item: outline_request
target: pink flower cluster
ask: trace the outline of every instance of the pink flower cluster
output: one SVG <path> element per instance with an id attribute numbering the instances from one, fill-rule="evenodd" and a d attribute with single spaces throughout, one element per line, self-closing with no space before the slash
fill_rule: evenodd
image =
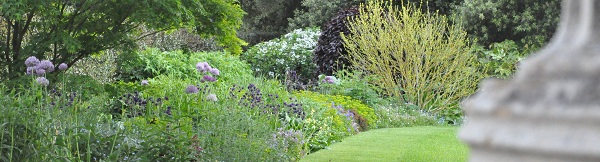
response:
<path id="1" fill-rule="evenodd" d="M 196 64 L 196 68 L 198 71 L 199 72 L 205 74 L 201 80 L 201 82 L 215 82 L 216 80 L 216 78 L 214 76 L 219 76 L 220 75 L 220 71 L 216 68 L 212 68 L 207 62 L 200 62 Z M 213 75 L 213 76 L 209 75 L 206 73 L 209 73 Z"/>
<path id="2" fill-rule="evenodd" d="M 39 76 L 36 80 L 40 85 L 46 86 L 50 83 L 49 82 L 43 75 L 47 73 L 54 72 L 55 68 L 54 64 L 50 61 L 48 60 L 44 60 L 40 61 L 39 59 L 34 56 L 30 56 L 25 60 L 25 64 L 27 67 L 26 75 L 35 75 Z M 59 70 L 63 71 L 67 69 L 68 68 L 67 64 L 63 63 L 61 63 L 58 67 Z"/>

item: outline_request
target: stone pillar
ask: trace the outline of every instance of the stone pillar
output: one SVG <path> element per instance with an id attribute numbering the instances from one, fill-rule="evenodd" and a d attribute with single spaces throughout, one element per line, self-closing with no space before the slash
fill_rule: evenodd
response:
<path id="1" fill-rule="evenodd" d="M 523 62 L 513 79 L 507 80 L 490 79 L 483 82 L 479 92 L 472 96 L 462 104 L 468 120 L 459 133 L 459 137 L 470 146 L 471 152 L 470 160 L 486 162 L 501 161 L 516 161 L 520 162 L 533 161 L 547 162 L 552 161 L 591 161 L 600 162 L 600 0 L 563 0 L 561 20 L 557 32 L 549 45 L 531 56 Z"/>

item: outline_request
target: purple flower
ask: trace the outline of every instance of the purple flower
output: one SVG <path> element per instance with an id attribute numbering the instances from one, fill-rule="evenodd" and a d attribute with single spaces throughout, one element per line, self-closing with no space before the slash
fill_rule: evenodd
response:
<path id="1" fill-rule="evenodd" d="M 36 71 L 40 69 L 44 69 L 45 71 L 49 73 L 49 72 L 53 72 L 55 67 L 49 60 L 44 60 L 40 62 L 40 63 L 36 65 Z"/>
<path id="2" fill-rule="evenodd" d="M 216 68 L 213 68 L 209 70 L 209 72 L 216 76 L 219 76 L 220 75 L 220 71 Z"/>
<path id="3" fill-rule="evenodd" d="M 334 76 L 327 76 L 321 81 L 332 84 L 335 83 L 336 79 Z"/>
<path id="4" fill-rule="evenodd" d="M 200 62 L 196 64 L 196 68 L 200 73 L 204 73 L 210 70 L 211 69 L 212 69 L 208 63 L 206 62 Z"/>
<path id="5" fill-rule="evenodd" d="M 34 72 L 34 67 L 27 67 L 26 75 L 27 74 L 28 75 L 32 75 Z"/>
<path id="6" fill-rule="evenodd" d="M 171 110 L 171 106 L 168 106 L 166 111 L 164 112 L 168 115 L 172 115 Z"/>
<path id="7" fill-rule="evenodd" d="M 41 76 L 45 74 L 46 72 L 47 71 L 42 68 L 37 68 L 39 69 L 35 69 L 35 73 L 39 76 Z"/>
<path id="8" fill-rule="evenodd" d="M 198 93 L 199 91 L 199 90 L 196 86 L 192 85 L 190 85 L 186 88 L 185 92 L 189 94 L 191 94 Z"/>
<path id="9" fill-rule="evenodd" d="M 69 66 L 65 63 L 61 63 L 58 68 L 59 70 L 63 71 L 67 69 L 68 67 Z"/>
<path id="10" fill-rule="evenodd" d="M 149 85 L 148 80 L 142 80 L 141 83 L 141 85 Z"/>
<path id="11" fill-rule="evenodd" d="M 49 81 L 44 77 L 38 77 L 36 80 L 38 84 L 45 86 L 48 86 L 49 85 Z"/>
<path id="12" fill-rule="evenodd" d="M 217 80 L 215 78 L 209 75 L 204 75 L 202 80 L 200 81 L 203 82 L 207 81 L 210 82 L 214 82 Z"/>
<path id="13" fill-rule="evenodd" d="M 39 58 L 38 60 L 35 56 L 31 56 L 25 60 L 25 63 L 27 67 L 33 67 L 40 63 Z"/>

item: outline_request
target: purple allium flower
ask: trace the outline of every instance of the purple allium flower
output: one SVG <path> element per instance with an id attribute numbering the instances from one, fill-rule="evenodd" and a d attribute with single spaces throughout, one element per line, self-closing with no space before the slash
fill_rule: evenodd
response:
<path id="1" fill-rule="evenodd" d="M 46 70 L 42 68 L 37 68 L 39 69 L 35 69 L 35 74 L 38 74 L 36 75 L 41 76 L 45 74 L 46 72 Z"/>
<path id="2" fill-rule="evenodd" d="M 49 81 L 44 77 L 38 77 L 36 80 L 38 84 L 45 86 L 48 86 L 49 85 Z"/>
<path id="3" fill-rule="evenodd" d="M 196 64 L 196 67 L 197 69 L 200 73 L 204 73 L 210 70 L 211 69 L 212 69 L 208 63 L 206 62 L 200 62 Z"/>
<path id="4" fill-rule="evenodd" d="M 27 67 L 33 67 L 40 63 L 39 59 L 38 59 L 34 56 L 30 56 L 30 57 L 26 59 L 25 63 Z"/>
<path id="5" fill-rule="evenodd" d="M 26 75 L 27 74 L 28 75 L 32 75 L 34 72 L 34 67 L 27 67 Z"/>
<path id="6" fill-rule="evenodd" d="M 199 91 L 199 90 L 196 86 L 192 85 L 190 85 L 186 88 L 185 92 L 189 94 L 198 93 Z"/>
<path id="7" fill-rule="evenodd" d="M 336 79 L 334 76 L 326 76 L 323 80 L 323 82 L 330 83 L 331 84 L 335 83 Z"/>
<path id="8" fill-rule="evenodd" d="M 218 100 L 215 94 L 210 94 L 206 96 L 206 99 L 210 101 L 216 102 Z"/>
<path id="9" fill-rule="evenodd" d="M 204 75 L 202 80 L 200 81 L 203 82 L 207 81 L 210 82 L 214 82 L 217 80 L 215 78 L 209 75 Z"/>
<path id="10" fill-rule="evenodd" d="M 148 80 L 142 80 L 141 83 L 141 85 L 149 85 Z"/>
<path id="11" fill-rule="evenodd" d="M 220 71 L 216 68 L 213 68 L 209 70 L 209 72 L 216 76 L 219 76 L 220 75 Z"/>
<path id="12" fill-rule="evenodd" d="M 53 72 L 55 67 L 49 60 L 45 60 L 41 61 L 37 66 L 36 64 L 36 71 L 40 69 L 44 69 L 45 71 L 49 73 L 49 72 Z"/>
<path id="13" fill-rule="evenodd" d="M 58 68 L 59 70 L 63 71 L 67 69 L 68 67 L 69 66 L 65 63 L 61 63 Z"/>

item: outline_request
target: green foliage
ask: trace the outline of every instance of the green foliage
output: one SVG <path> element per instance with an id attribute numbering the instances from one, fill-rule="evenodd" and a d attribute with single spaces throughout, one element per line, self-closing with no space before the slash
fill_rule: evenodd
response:
<path id="1" fill-rule="evenodd" d="M 23 85 L 28 88 L 20 93 L 13 91 L 6 95 L 4 86 L 0 92 L 0 110 L 7 114 L 0 114 L 2 131 L 0 138 L 2 145 L 2 159 L 26 161 L 34 160 L 51 161 L 194 161 L 285 161 L 298 158 L 307 152 L 303 132 L 298 135 L 299 141 L 284 135 L 277 135 L 282 127 L 287 127 L 287 122 L 280 122 L 279 115 L 269 115 L 270 111 L 265 114 L 262 110 L 239 104 L 242 99 L 231 96 L 231 84 L 244 84 L 255 81 L 257 87 L 264 87 L 262 93 L 277 94 L 281 99 L 271 100 L 265 96 L 262 101 L 283 105 L 290 96 L 278 81 L 266 81 L 252 77 L 249 67 L 233 56 L 222 57 L 222 53 L 193 53 L 191 61 L 207 61 L 214 67 L 222 69 L 218 81 L 200 83 L 196 78 L 180 78 L 176 76 L 160 75 L 149 80 L 147 85 L 133 82 L 118 82 L 105 88 L 112 96 L 99 96 L 89 93 L 81 93 L 82 86 L 70 87 L 91 100 L 87 100 L 76 98 L 73 103 L 61 108 L 55 107 L 54 101 L 60 101 L 54 93 L 35 83 L 35 77 L 30 77 L 31 86 Z M 199 85 L 202 91 L 192 94 L 184 93 L 187 85 Z M 205 97 L 213 93 L 218 99 L 214 101 Z M 114 113 L 113 107 L 108 106 L 118 106 L 120 113 Z M 70 80 L 68 84 L 75 84 L 74 80 Z M 226 75 L 232 72 L 235 77 Z M 122 104 L 113 105 L 111 101 Z M 57 107 L 63 102 L 56 102 Z M 277 141 L 286 140 L 283 144 Z"/>
<path id="2" fill-rule="evenodd" d="M 244 60 L 248 62 L 256 75 L 272 78 L 284 79 L 288 71 L 295 71 L 298 76 L 305 81 L 314 78 L 315 76 L 314 72 L 315 66 L 313 62 L 312 52 L 315 46 L 320 33 L 318 29 L 314 28 L 309 28 L 305 29 L 299 29 L 285 35 L 280 38 L 257 44 L 246 51 L 241 57 Z"/>
<path id="3" fill-rule="evenodd" d="M 240 37 L 247 41 L 252 45 L 268 40 L 276 38 L 286 33 L 286 29 L 288 25 L 288 18 L 295 16 L 293 11 L 300 7 L 302 0 L 239 0 L 242 8 L 248 14 L 243 17 L 243 25 L 240 31 Z"/>
<path id="4" fill-rule="evenodd" d="M 118 55 L 116 51 L 112 50 L 106 50 L 90 56 L 83 59 L 79 61 L 70 67 L 65 73 L 72 74 L 90 76 L 95 80 L 101 83 L 107 83 L 115 81 L 114 75 L 117 68 L 117 59 Z"/>
<path id="5" fill-rule="evenodd" d="M 312 96 L 314 93 L 307 91 L 305 94 L 304 92 L 295 94 L 306 109 L 306 118 L 297 122 L 297 124 L 290 124 L 293 125 L 297 125 L 295 129 L 304 131 L 306 142 L 306 147 L 310 149 L 310 153 L 323 149 L 336 142 L 340 142 L 343 138 L 355 133 L 358 133 L 358 124 L 355 123 L 352 118 L 349 119 L 341 114 L 343 110 L 339 110 L 330 103 L 326 104 L 322 101 L 311 98 L 307 98 L 304 96 Z"/>
<path id="6" fill-rule="evenodd" d="M 496 77 L 506 79 L 510 77 L 517 69 L 518 63 L 526 57 L 533 49 L 525 48 L 525 50 L 517 45 L 514 41 L 508 40 L 501 42 L 492 44 L 488 50 L 478 45 L 474 50 L 478 57 L 478 60 L 481 65 L 481 70 L 486 77 Z"/>
<path id="7" fill-rule="evenodd" d="M 130 49 L 136 40 L 144 36 L 139 31 L 141 25 L 156 31 L 168 31 L 181 28 L 192 29 L 194 33 L 204 37 L 215 36 L 216 41 L 232 54 L 241 54 L 245 42 L 236 36 L 236 30 L 240 27 L 244 13 L 234 0 L 218 1 L 183 0 L 136 0 L 112 1 L 93 0 L 73 2 L 69 1 L 47 0 L 8 0 L 0 5 L 0 17 L 2 18 L 0 34 L 2 43 L 6 45 L 0 47 L 3 52 L 0 62 L 0 73 L 3 80 L 13 79 L 24 74 L 25 68 L 21 66 L 26 58 L 33 55 L 39 58 L 47 58 L 53 62 L 62 62 L 72 65 L 76 62 L 91 55 L 107 49 L 117 48 Z"/>
<path id="8" fill-rule="evenodd" d="M 381 104 L 373 107 L 376 114 L 378 118 L 377 124 L 378 128 L 395 128 L 400 127 L 423 126 L 431 126 L 441 124 L 437 122 L 436 118 L 428 113 L 421 110 L 418 106 L 410 104 L 395 105 L 393 104 Z"/>
<path id="9" fill-rule="evenodd" d="M 226 55 L 221 52 L 197 52 L 191 54 L 186 66 L 192 68 L 199 62 L 205 62 L 209 63 L 212 67 L 217 68 L 222 72 L 218 77 L 218 80 L 224 83 L 228 83 L 233 84 L 235 83 L 240 84 L 249 84 L 246 82 L 252 81 L 254 78 L 250 69 L 250 65 L 249 65 L 236 56 Z"/>
<path id="10" fill-rule="evenodd" d="M 123 53 L 118 60 L 119 65 L 116 72 L 117 78 L 118 80 L 129 81 L 137 81 L 154 77 L 162 74 L 185 78 L 197 78 L 194 65 L 187 62 L 190 58 L 190 54 L 185 54 L 180 51 L 176 51 L 162 52 L 155 48 L 152 48 L 128 55 Z"/>
<path id="11" fill-rule="evenodd" d="M 319 80 L 319 85 L 317 91 L 323 94 L 334 95 L 338 95 L 349 96 L 366 104 L 372 107 L 382 102 L 383 98 L 379 94 L 382 90 L 377 86 L 370 83 L 378 77 L 372 75 L 368 75 L 362 72 L 356 71 L 341 70 L 336 72 L 336 81 L 332 84 L 324 81 L 324 75 L 320 75 Z"/>
<path id="12" fill-rule="evenodd" d="M 313 26 L 322 26 L 337 12 L 342 9 L 348 8 L 353 5 L 358 5 L 359 2 L 364 2 L 364 0 L 334 0 L 330 1 L 314 0 L 302 0 L 302 6 L 295 10 L 293 18 L 288 18 L 289 23 L 288 30 L 308 27 Z"/>
<path id="13" fill-rule="evenodd" d="M 143 51 L 134 53 L 127 53 L 121 54 L 117 60 L 118 65 L 115 79 L 127 82 L 135 82 L 155 77 L 161 75 L 167 75 L 179 78 L 200 78 L 201 76 L 197 71 L 195 65 L 199 62 L 207 62 L 215 68 L 219 69 L 221 71 L 228 71 L 231 73 L 222 73 L 225 74 L 218 79 L 231 80 L 234 78 L 246 78 L 251 77 L 251 73 L 249 70 L 248 65 L 239 60 L 236 56 L 228 56 L 221 52 L 206 52 L 184 53 L 181 51 L 160 51 L 155 48 L 150 48 Z"/>
<path id="14" fill-rule="evenodd" d="M 171 51 L 182 50 L 186 53 L 205 51 L 222 51 L 223 47 L 218 46 L 218 42 L 217 42 L 212 38 L 203 38 L 195 34 L 187 29 L 180 29 L 175 31 L 162 32 L 150 35 L 138 41 L 137 44 L 139 46 L 143 49 L 150 48 L 157 48 L 163 51 Z M 153 31 L 146 31 L 147 29 L 141 30 L 145 33 L 150 33 Z"/>
<path id="15" fill-rule="evenodd" d="M 476 86 L 480 79 L 475 66 L 476 56 L 470 54 L 470 46 L 466 38 L 466 33 L 459 28 L 449 25 L 445 17 L 434 14 L 421 12 L 410 5 L 397 8 L 384 1 L 370 2 L 360 10 L 360 17 L 356 17 L 349 24 L 350 33 L 355 35 L 343 35 L 344 45 L 347 50 L 350 61 L 355 69 L 379 76 L 373 83 L 382 87 L 384 95 L 391 95 L 397 97 L 402 97 L 404 101 L 417 105 L 423 110 L 431 112 L 436 112 L 447 109 L 459 109 L 458 104 L 463 98 L 474 93 Z"/>
<path id="16" fill-rule="evenodd" d="M 309 99 L 321 104 L 321 106 L 326 107 L 330 107 L 330 109 L 335 110 L 333 106 L 341 106 L 345 110 L 352 110 L 357 113 L 354 115 L 358 118 L 362 117 L 368 122 L 363 124 L 369 127 L 363 127 L 363 130 L 367 130 L 369 128 L 375 128 L 376 126 L 377 117 L 374 112 L 373 108 L 369 107 L 358 100 L 353 99 L 349 96 L 335 95 L 324 95 L 309 91 L 301 91 L 294 95 L 299 98 Z M 360 121 L 355 121 L 356 123 L 361 124 Z M 330 113 L 330 115 L 335 115 L 335 113 Z M 331 112 L 337 112 L 333 111 Z"/>
<path id="17" fill-rule="evenodd" d="M 531 0 L 527 1 L 517 0 L 498 0 L 494 1 L 484 0 L 465 0 L 455 9 L 454 13 L 456 17 L 456 22 L 462 22 L 462 25 L 472 38 L 476 38 L 479 42 L 485 46 L 490 45 L 495 42 L 500 42 L 508 39 L 526 44 L 540 46 L 548 42 L 557 27 L 560 10 L 560 0 Z"/>
<path id="18" fill-rule="evenodd" d="M 441 15 L 450 15 L 453 9 L 457 5 L 458 5 L 465 0 L 406 0 L 394 0 L 395 5 L 396 4 L 401 4 L 402 1 L 406 3 L 412 3 L 412 5 L 418 6 L 420 7 L 422 11 L 427 11 L 431 13 L 437 13 Z"/>
<path id="19" fill-rule="evenodd" d="M 344 47 L 344 44 L 341 35 L 341 33 L 348 35 L 352 34 L 347 25 L 349 19 L 352 19 L 359 16 L 359 6 L 354 6 L 347 9 L 338 12 L 325 24 L 321 28 L 322 33 L 319 38 L 317 46 L 314 52 L 314 57 L 313 62 L 317 63 L 317 73 L 328 75 L 332 75 L 335 71 L 349 67 L 350 64 L 347 57 L 347 51 Z"/>

